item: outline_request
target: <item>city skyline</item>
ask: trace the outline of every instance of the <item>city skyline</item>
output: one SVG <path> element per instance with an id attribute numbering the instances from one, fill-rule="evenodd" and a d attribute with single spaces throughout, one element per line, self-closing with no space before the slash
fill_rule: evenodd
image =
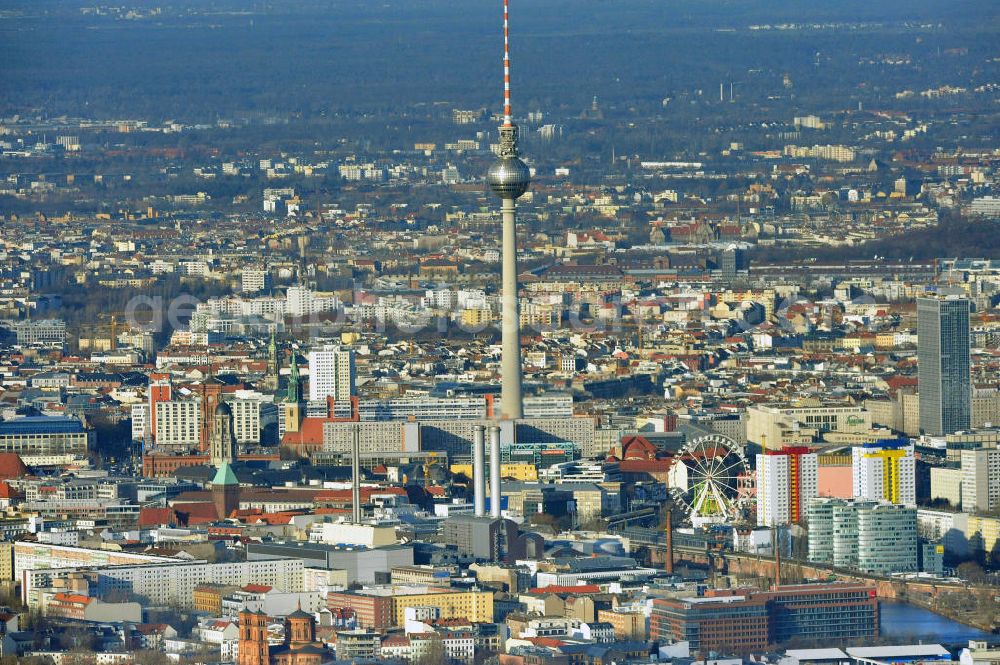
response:
<path id="1" fill-rule="evenodd" d="M 220 0 L 90 5 L 72 0 L 10 0 L 0 19 L 0 395 L 0 665 L 203 665 L 596 665 L 603 663 L 869 665 L 931 661 L 986 665 L 1000 657 L 1000 194 L 998 7 L 992 2 L 767 3 L 509 2 L 302 0 L 267 4 Z"/>

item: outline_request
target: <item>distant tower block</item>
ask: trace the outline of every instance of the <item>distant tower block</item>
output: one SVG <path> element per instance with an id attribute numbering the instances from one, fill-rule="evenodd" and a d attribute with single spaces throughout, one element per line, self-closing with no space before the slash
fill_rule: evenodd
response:
<path id="1" fill-rule="evenodd" d="M 487 180 L 492 190 L 501 200 L 502 226 L 502 345 L 501 376 L 501 417 L 505 419 L 519 419 L 523 417 L 520 334 L 518 298 L 516 242 L 516 209 L 515 200 L 526 191 L 530 182 L 530 170 L 519 157 L 517 145 L 518 132 L 512 118 L 510 99 L 510 66 L 508 20 L 509 16 L 508 1 L 505 0 L 503 29 L 504 41 L 504 76 L 503 123 L 499 128 L 499 159 L 488 169 Z"/>

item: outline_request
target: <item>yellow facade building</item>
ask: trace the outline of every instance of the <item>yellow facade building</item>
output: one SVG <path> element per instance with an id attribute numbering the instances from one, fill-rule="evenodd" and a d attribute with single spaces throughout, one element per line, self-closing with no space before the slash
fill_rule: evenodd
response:
<path id="1" fill-rule="evenodd" d="M 440 609 L 440 619 L 466 619 L 471 622 L 489 623 L 493 621 L 493 591 L 466 591 L 456 590 L 445 587 L 417 586 L 394 586 L 388 589 L 392 597 L 392 615 L 397 626 L 405 626 L 406 609 L 413 607 L 434 607 Z"/>
<path id="2" fill-rule="evenodd" d="M 503 478 L 514 479 L 518 481 L 529 482 L 538 481 L 538 475 L 537 467 L 533 464 L 525 462 L 511 462 L 507 463 L 501 463 L 501 475 Z M 462 474 L 467 477 L 471 478 L 473 474 L 472 464 L 451 464 L 450 469 L 452 474 Z"/>

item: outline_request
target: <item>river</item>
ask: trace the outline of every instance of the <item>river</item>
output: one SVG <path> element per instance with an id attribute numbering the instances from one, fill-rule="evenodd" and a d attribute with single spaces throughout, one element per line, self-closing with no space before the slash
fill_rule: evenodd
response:
<path id="1" fill-rule="evenodd" d="M 890 601 L 880 601 L 881 634 L 888 637 L 911 638 L 915 641 L 934 642 L 949 644 L 964 643 L 971 639 L 990 637 L 988 633 L 934 613 L 929 610 L 905 603 Z"/>

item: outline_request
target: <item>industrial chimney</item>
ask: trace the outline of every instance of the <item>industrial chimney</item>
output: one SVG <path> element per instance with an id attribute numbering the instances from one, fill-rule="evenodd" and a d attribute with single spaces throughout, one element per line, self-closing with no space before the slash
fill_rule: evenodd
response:
<path id="1" fill-rule="evenodd" d="M 359 428 L 356 424 L 352 429 L 352 522 L 355 524 L 361 524 L 361 504 L 360 481 L 360 432 Z"/>
<path id="2" fill-rule="evenodd" d="M 490 489 L 491 497 L 490 512 L 492 517 L 497 518 L 501 517 L 500 501 L 501 503 L 501 476 L 500 469 L 501 465 L 500 444 L 500 427 L 495 425 L 490 427 Z"/>
<path id="3" fill-rule="evenodd" d="M 665 572 L 671 576 L 674 572 L 674 557 L 672 537 L 672 510 L 668 509 L 666 512 L 665 539 Z"/>
<path id="4" fill-rule="evenodd" d="M 473 469 L 474 513 L 475 517 L 483 517 L 485 513 L 486 488 L 485 471 L 486 461 L 485 456 L 485 426 L 477 425 L 474 430 L 472 453 Z"/>

